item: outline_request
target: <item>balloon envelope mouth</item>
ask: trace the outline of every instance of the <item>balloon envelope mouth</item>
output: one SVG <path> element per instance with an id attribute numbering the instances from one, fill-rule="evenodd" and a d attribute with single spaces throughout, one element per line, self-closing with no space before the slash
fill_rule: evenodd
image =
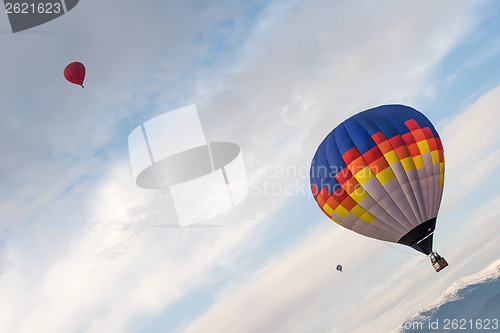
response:
<path id="1" fill-rule="evenodd" d="M 433 233 L 435 228 L 436 222 L 436 217 L 435 217 L 417 226 L 411 230 L 400 239 L 398 243 L 409 246 L 420 252 L 421 252 L 427 255 L 432 252 L 433 242 Z"/>

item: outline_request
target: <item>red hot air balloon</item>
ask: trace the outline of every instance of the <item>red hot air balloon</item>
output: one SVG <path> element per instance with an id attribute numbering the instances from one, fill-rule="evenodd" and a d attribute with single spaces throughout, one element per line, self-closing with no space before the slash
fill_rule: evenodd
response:
<path id="1" fill-rule="evenodd" d="M 70 82 L 79 85 L 81 85 L 83 89 L 83 83 L 85 76 L 85 68 L 83 64 L 79 62 L 73 62 L 66 66 L 64 70 L 64 77 Z"/>

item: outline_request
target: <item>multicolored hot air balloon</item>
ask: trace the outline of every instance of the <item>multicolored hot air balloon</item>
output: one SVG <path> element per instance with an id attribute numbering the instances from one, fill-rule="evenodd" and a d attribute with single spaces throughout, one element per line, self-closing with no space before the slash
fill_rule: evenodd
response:
<path id="1" fill-rule="evenodd" d="M 337 265 L 336 270 L 342 272 L 342 265 Z"/>
<path id="2" fill-rule="evenodd" d="M 86 72 L 85 67 L 82 63 L 78 62 L 73 62 L 66 66 L 64 70 L 64 76 L 69 82 L 82 86 L 82 88 L 84 88 L 83 84 Z"/>
<path id="3" fill-rule="evenodd" d="M 427 255 L 435 254 L 432 248 L 433 234 L 443 191 L 445 162 L 442 143 L 432 123 L 421 113 L 411 107 L 400 105 L 383 105 L 354 115 L 336 127 L 320 144 L 311 163 L 310 178 L 312 191 L 319 206 L 327 216 L 342 226 L 360 234 L 380 240 L 407 245 Z M 448 265 L 444 260 L 439 270 Z"/>

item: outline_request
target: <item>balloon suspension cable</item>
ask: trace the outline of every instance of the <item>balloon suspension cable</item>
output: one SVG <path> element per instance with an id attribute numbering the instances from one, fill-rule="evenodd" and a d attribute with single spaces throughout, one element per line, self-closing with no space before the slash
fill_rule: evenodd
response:
<path id="1" fill-rule="evenodd" d="M 434 242 L 433 248 L 430 252 L 428 255 L 429 256 L 434 255 L 438 252 L 433 250 L 434 248 L 438 248 L 440 246 L 436 246 L 436 243 Z"/>
<path id="2" fill-rule="evenodd" d="M 82 83 L 81 87 L 84 88 L 84 85 Z"/>
<path id="3" fill-rule="evenodd" d="M 415 256 L 421 257 L 422 256 L 411 252 L 409 252 L 405 251 L 400 248 L 399 248 L 388 243 L 384 242 L 384 244 L 388 245 L 389 247 L 394 248 L 404 253 L 409 254 Z"/>

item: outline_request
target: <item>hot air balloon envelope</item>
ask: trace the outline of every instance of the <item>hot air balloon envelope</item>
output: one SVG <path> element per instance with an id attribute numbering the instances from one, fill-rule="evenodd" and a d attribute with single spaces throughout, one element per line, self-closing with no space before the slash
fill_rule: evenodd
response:
<path id="1" fill-rule="evenodd" d="M 70 82 L 79 85 L 83 86 L 85 75 L 86 70 L 83 64 L 79 62 L 73 62 L 66 66 L 64 70 L 64 77 Z"/>
<path id="2" fill-rule="evenodd" d="M 342 266 L 341 265 L 337 265 L 336 270 L 342 272 Z"/>
<path id="3" fill-rule="evenodd" d="M 444 173 L 444 156 L 442 143 L 432 123 L 421 113 L 411 107 L 400 105 L 384 105 L 357 114 L 346 120 L 331 131 L 319 146 L 312 161 L 310 173 L 311 188 L 318 205 L 327 216 L 342 226 L 360 234 L 380 240 L 399 243 L 410 246 L 423 253 L 428 254 L 432 251 L 432 238 L 443 191 Z"/>

